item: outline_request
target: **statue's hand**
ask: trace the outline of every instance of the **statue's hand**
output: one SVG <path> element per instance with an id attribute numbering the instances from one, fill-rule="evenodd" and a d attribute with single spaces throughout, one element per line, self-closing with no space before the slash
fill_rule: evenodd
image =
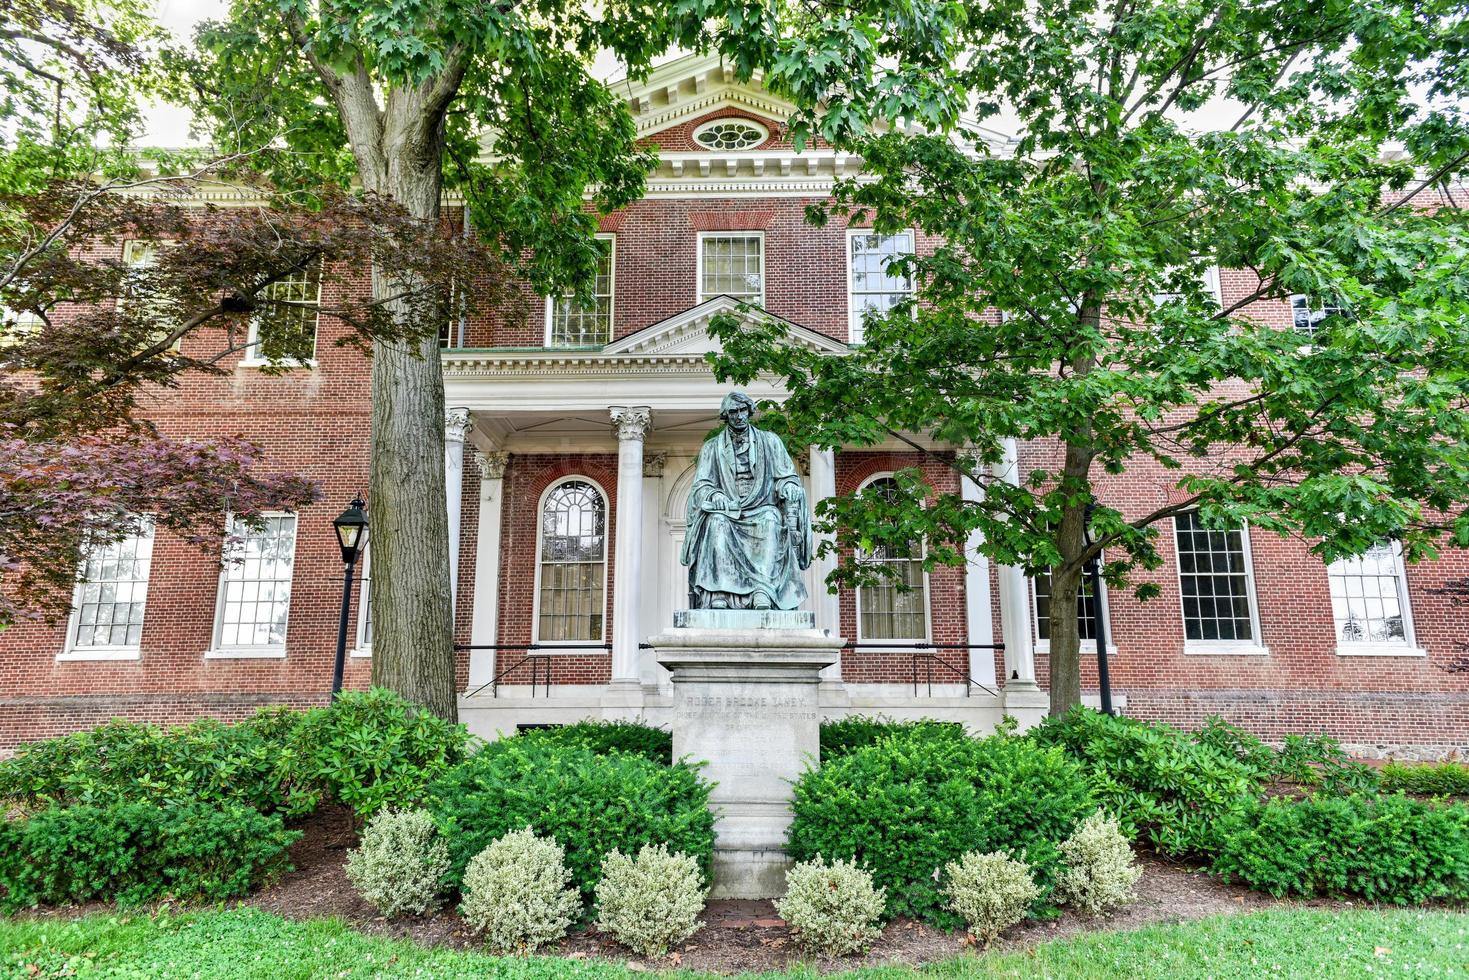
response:
<path id="1" fill-rule="evenodd" d="M 727 495 L 720 491 L 714 491 L 707 496 L 703 505 L 703 510 L 710 511 L 727 510 L 732 507 L 732 502 Z"/>
<path id="2" fill-rule="evenodd" d="M 799 485 L 792 482 L 787 482 L 781 486 L 778 492 L 780 499 L 784 502 L 790 503 L 799 501 L 803 495 L 802 489 Z"/>

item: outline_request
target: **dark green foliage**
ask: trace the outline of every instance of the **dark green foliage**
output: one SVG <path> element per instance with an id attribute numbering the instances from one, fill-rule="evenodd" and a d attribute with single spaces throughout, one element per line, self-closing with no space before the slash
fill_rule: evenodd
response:
<path id="1" fill-rule="evenodd" d="M 1126 835 L 1147 840 L 1160 852 L 1173 855 L 1210 852 L 1216 844 L 1216 823 L 1221 817 L 1254 801 L 1265 779 L 1250 763 L 1241 760 L 1236 751 L 1218 747 L 1221 740 L 1217 734 L 1197 743 L 1172 727 L 1105 715 L 1080 707 L 1065 715 L 1050 718 L 1030 734 L 1039 744 L 1060 746 L 1087 769 L 1097 800 L 1118 818 Z"/>
<path id="2" fill-rule="evenodd" d="M 97 804 L 143 800 L 171 803 L 237 804 L 293 816 L 312 811 L 318 803 L 319 791 L 303 781 L 297 762 L 295 736 L 303 716 L 288 709 L 270 708 L 235 726 L 204 718 L 180 729 L 167 730 L 151 725 L 113 721 L 94 730 L 20 746 L 15 757 L 0 763 L 0 799 L 24 809 L 56 805 Z"/>
<path id="3" fill-rule="evenodd" d="M 1215 715 L 1209 717 L 1201 728 L 1192 733 L 1192 740 L 1199 744 L 1212 747 L 1224 755 L 1234 757 L 1262 782 L 1269 780 L 1275 771 L 1277 755 L 1275 750 L 1249 731 L 1233 725 Z"/>
<path id="4" fill-rule="evenodd" d="M 582 746 L 599 755 L 621 752 L 638 755 L 667 766 L 672 763 L 672 733 L 666 730 L 633 722 L 588 720 L 569 725 L 536 728 L 521 732 L 516 738 L 542 741 L 550 744 Z"/>
<path id="5" fill-rule="evenodd" d="M 711 786 L 700 778 L 697 767 L 686 763 L 664 766 L 639 755 L 621 752 L 599 755 L 584 746 L 559 744 L 538 738 L 513 738 L 472 756 L 429 787 L 426 804 L 450 849 L 452 881 L 461 881 L 468 860 L 508 832 L 530 827 L 539 835 L 554 837 L 567 851 L 566 862 L 585 898 L 590 899 L 599 877 L 602 858 L 614 848 L 633 855 L 645 844 L 662 844 L 695 857 L 706 877 L 710 874 L 713 845 L 713 818 L 708 805 Z"/>
<path id="6" fill-rule="evenodd" d="M 1401 795 L 1365 795 L 1332 796 L 1324 794 L 1305 800 L 1277 799 L 1237 811 L 1221 822 L 1221 849 L 1214 859 L 1213 870 L 1276 896 L 1295 895 L 1360 896 L 1370 901 L 1406 904 L 1442 899 L 1469 900 L 1469 808 L 1456 804 L 1444 805 L 1420 802 Z"/>
<path id="7" fill-rule="evenodd" d="M 854 861 L 870 869 L 877 884 L 887 889 L 887 915 L 913 916 L 948 928 L 961 924 L 945 907 L 937 872 L 967 851 L 1009 850 L 1033 864 L 1037 881 L 1048 895 L 1058 863 L 1058 844 L 1095 805 L 1082 769 L 1059 748 L 1039 747 L 1028 739 L 1002 735 L 982 739 L 896 736 L 845 753 L 804 774 L 796 784 L 789 844 L 791 856 L 799 862 L 820 856 Z"/>
<path id="8" fill-rule="evenodd" d="M 7 911 L 43 903 L 58 904 L 103 899 L 130 905 L 166 896 L 213 901 L 242 896 L 273 874 L 289 868 L 286 851 L 301 833 L 284 829 L 281 818 L 239 806 L 218 808 L 202 804 L 156 805 L 142 801 L 107 805 L 46 808 L 25 819 L 0 823 L 0 906 Z"/>
<path id="9" fill-rule="evenodd" d="M 412 705 L 388 690 L 345 693 L 332 705 L 303 712 L 267 707 L 248 720 L 230 726 L 208 718 L 177 729 L 116 721 L 90 731 L 22 746 L 16 757 L 0 763 L 0 800 L 27 809 L 47 806 L 143 801 L 247 806 L 260 811 L 294 817 L 312 812 L 323 797 L 336 799 L 365 819 L 384 805 L 407 805 L 417 801 L 427 783 L 464 757 L 469 741 L 467 731 Z"/>
<path id="10" fill-rule="evenodd" d="M 1448 762 L 1433 764 L 1407 764 L 1396 762 L 1389 762 L 1379 771 L 1380 785 L 1385 792 L 1399 790 L 1414 794 L 1444 796 L 1469 796 L 1469 767 L 1460 763 Z"/>
<path id="11" fill-rule="evenodd" d="M 464 758 L 471 739 L 466 729 L 407 702 L 393 691 L 380 689 L 342 694 L 330 707 L 314 709 L 305 714 L 296 736 L 303 778 L 365 819 L 386 805 L 403 806 L 419 802 L 427 785 Z"/>
<path id="12" fill-rule="evenodd" d="M 1237 759 L 1261 782 L 1286 782 L 1339 794 L 1368 791 L 1377 787 L 1377 774 L 1369 767 L 1351 759 L 1335 739 L 1324 735 L 1286 735 L 1281 750 L 1273 749 L 1253 734 L 1213 716 L 1191 737 L 1196 743 L 1209 746 Z"/>
<path id="13" fill-rule="evenodd" d="M 870 745 L 889 735 L 898 735 L 923 739 L 965 738 L 966 733 L 962 724 L 925 719 L 913 721 L 895 721 L 887 718 L 856 715 L 822 723 L 820 727 L 820 745 L 821 761 L 826 762 L 864 746 Z"/>

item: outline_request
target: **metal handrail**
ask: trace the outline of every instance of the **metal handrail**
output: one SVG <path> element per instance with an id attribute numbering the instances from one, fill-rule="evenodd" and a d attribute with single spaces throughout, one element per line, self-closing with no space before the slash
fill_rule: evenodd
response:
<path id="1" fill-rule="evenodd" d="M 550 697 L 552 663 L 555 657 L 543 651 L 557 650 L 596 651 L 611 651 L 611 644 L 550 644 L 532 643 L 528 644 L 455 644 L 453 650 L 525 650 L 526 655 L 502 670 L 489 681 L 466 693 L 464 697 L 474 697 L 487 687 L 491 689 L 491 698 L 497 697 L 499 684 L 504 677 L 528 662 L 532 665 L 531 698 L 535 697 L 540 672 L 539 663 L 545 661 L 545 696 Z"/>

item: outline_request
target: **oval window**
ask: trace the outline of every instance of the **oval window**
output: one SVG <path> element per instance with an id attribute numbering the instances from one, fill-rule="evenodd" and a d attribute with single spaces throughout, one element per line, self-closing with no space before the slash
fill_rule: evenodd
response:
<path id="1" fill-rule="evenodd" d="M 731 119 L 727 118 L 712 121 L 701 126 L 694 132 L 693 139 L 703 147 L 713 150 L 736 150 L 749 148 L 765 141 L 769 132 L 762 126 L 744 119 Z"/>

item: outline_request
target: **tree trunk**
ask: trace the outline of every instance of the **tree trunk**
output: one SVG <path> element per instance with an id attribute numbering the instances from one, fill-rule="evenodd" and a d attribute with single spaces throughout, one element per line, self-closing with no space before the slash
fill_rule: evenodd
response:
<path id="1" fill-rule="evenodd" d="M 1078 619 L 1079 594 L 1083 571 L 1078 559 L 1083 549 L 1084 510 L 1081 506 L 1064 510 L 1057 541 L 1062 557 L 1061 563 L 1053 569 L 1051 583 L 1050 614 L 1049 691 L 1051 716 L 1063 714 L 1080 703 L 1080 639 Z"/>

